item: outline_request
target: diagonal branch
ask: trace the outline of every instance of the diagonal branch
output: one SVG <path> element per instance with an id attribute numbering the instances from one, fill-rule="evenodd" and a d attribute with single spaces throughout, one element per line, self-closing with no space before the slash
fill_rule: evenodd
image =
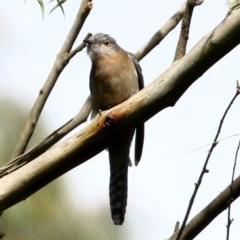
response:
<path id="1" fill-rule="evenodd" d="M 111 141 L 115 137 L 121 132 L 129 129 L 139 124 L 139 121 L 146 121 L 160 111 L 169 106 L 173 106 L 188 88 L 193 83 L 205 72 L 218 61 L 240 43 L 240 9 L 236 9 L 229 14 L 216 28 L 198 42 L 195 47 L 179 60 L 174 62 L 170 67 L 153 82 L 126 101 L 119 105 L 107 111 L 103 112 L 81 131 L 63 142 L 57 144 L 37 158 L 10 174 L 0 179 L 0 212 L 1 212 L 29 196 L 50 182 L 73 168 L 86 161 L 106 148 Z M 106 120 L 109 124 L 109 119 L 111 119 L 111 124 L 107 128 Z M 233 193 L 235 193 L 235 185 L 233 185 Z M 220 203 L 224 205 L 227 203 Z"/>
<path id="2" fill-rule="evenodd" d="M 181 237 L 180 236 L 180 240 L 188 240 L 193 239 L 207 226 L 222 212 L 227 209 L 227 208 L 229 204 L 229 187 L 226 187 L 224 190 L 193 218 L 191 220 L 186 226 Z M 232 185 L 232 189 L 231 202 L 235 201 L 240 195 L 240 176 L 239 176 L 233 181 Z M 176 235 L 177 237 L 178 231 L 171 236 L 168 240 L 176 240 Z"/>
<path id="3" fill-rule="evenodd" d="M 140 61 L 143 58 L 154 48 L 161 42 L 170 31 L 176 27 L 181 20 L 183 16 L 186 4 L 185 2 L 174 15 L 162 26 L 162 28 L 157 31 L 144 46 L 141 47 L 135 54 L 136 58 Z"/>
<path id="4" fill-rule="evenodd" d="M 178 233 L 176 240 L 182 239 L 181 238 L 181 236 L 183 232 L 185 227 L 193 205 L 194 201 L 196 197 L 201 184 L 203 179 L 204 175 L 209 172 L 207 168 L 209 161 L 215 147 L 217 146 L 218 142 L 218 138 L 221 132 L 223 124 L 228 113 L 234 102 L 237 98 L 239 96 L 240 92 L 239 86 L 237 86 L 237 88 L 236 92 L 231 100 L 223 114 L 222 119 L 221 117 L 220 123 L 218 127 L 217 132 L 215 136 L 211 146 L 208 152 L 207 156 L 200 174 L 197 182 L 195 185 L 195 187 L 192 195 L 189 202 L 186 213 L 184 217 L 183 222 Z"/>
<path id="5" fill-rule="evenodd" d="M 15 158 L 3 166 L 0 170 L 0 175 L 1 177 L 10 173 L 21 167 L 32 160 L 40 155 L 49 148 L 66 135 L 77 126 L 86 121 L 90 113 L 92 107 L 91 102 L 91 97 L 89 96 L 81 109 L 75 116 L 62 126 L 56 130 L 44 139 L 23 154 Z"/>
<path id="6" fill-rule="evenodd" d="M 181 58 L 185 55 L 186 51 L 186 48 L 189 37 L 190 26 L 193 12 L 195 6 L 201 4 L 202 4 L 203 1 L 193 0 L 187 0 L 186 6 L 185 9 L 183 16 L 180 34 L 176 50 L 174 58 L 174 62 L 175 61 Z"/>
<path id="7" fill-rule="evenodd" d="M 38 120 L 45 103 L 53 88 L 59 76 L 67 64 L 68 64 L 69 58 L 67 57 L 86 19 L 92 7 L 91 0 L 82 0 L 80 7 L 75 20 L 69 33 L 57 57 L 50 73 L 44 85 L 40 91 L 38 96 L 33 106 L 20 137 L 20 138 L 12 156 L 13 158 L 23 153 L 25 150 L 33 133 Z"/>
<path id="8" fill-rule="evenodd" d="M 176 27 L 183 17 L 187 3 L 184 3 L 174 15 L 163 25 L 161 29 L 156 32 L 145 45 L 138 50 L 135 54 L 135 55 L 139 61 L 143 58 L 154 48 L 163 40 L 170 31 Z M 195 0 L 195 5 L 199 5 L 203 2 L 200 0 L 196 1 Z"/>
<path id="9" fill-rule="evenodd" d="M 234 162 L 233 167 L 231 181 L 229 188 L 229 193 L 228 208 L 227 219 L 226 236 L 226 240 L 229 240 L 230 238 L 230 228 L 233 221 L 233 219 L 231 219 L 231 211 L 232 195 L 232 190 L 235 176 L 236 168 L 238 157 L 239 152 L 240 148 L 240 142 L 239 140 L 238 144 L 235 154 Z"/>

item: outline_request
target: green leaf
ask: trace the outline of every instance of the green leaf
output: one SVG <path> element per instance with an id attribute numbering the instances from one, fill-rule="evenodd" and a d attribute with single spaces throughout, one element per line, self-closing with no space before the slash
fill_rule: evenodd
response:
<path id="1" fill-rule="evenodd" d="M 64 4 L 62 3 L 64 3 L 68 0 L 55 0 L 57 1 L 57 4 L 51 9 L 50 13 L 51 13 L 56 9 L 57 9 L 59 6 L 61 10 L 64 16 L 65 16 L 65 14 L 64 9 L 62 5 Z M 54 0 L 49 1 L 51 2 L 56 1 Z"/>
<path id="2" fill-rule="evenodd" d="M 37 0 L 40 6 L 42 14 L 43 20 L 44 18 L 45 9 L 44 4 L 42 0 Z"/>

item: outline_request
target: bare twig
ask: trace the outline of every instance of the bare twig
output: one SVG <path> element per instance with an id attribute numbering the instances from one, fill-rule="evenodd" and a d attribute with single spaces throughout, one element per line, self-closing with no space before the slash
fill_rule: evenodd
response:
<path id="1" fill-rule="evenodd" d="M 50 73 L 44 85 L 40 91 L 38 96 L 33 106 L 27 121 L 25 125 L 17 145 L 13 153 L 12 157 L 14 158 L 24 152 L 33 133 L 38 120 L 45 103 L 53 88 L 58 78 L 62 71 L 68 63 L 69 60 L 67 56 L 71 49 L 85 21 L 92 7 L 91 0 L 82 0 L 80 7 L 75 20 L 69 33 L 57 57 Z"/>
<path id="2" fill-rule="evenodd" d="M 204 208 L 196 215 L 192 218 L 190 222 L 187 224 L 181 237 L 180 240 L 188 240 L 193 239 L 209 224 L 222 212 L 228 207 L 229 193 L 229 186 L 226 188 L 215 198 Z M 233 181 L 232 188 L 232 196 L 231 200 L 232 202 L 236 200 L 240 195 L 240 176 L 239 176 Z M 177 232 L 171 236 L 168 240 L 176 240 L 176 238 L 178 234 L 178 232 Z"/>
<path id="3" fill-rule="evenodd" d="M 226 236 L 226 240 L 229 240 L 230 238 L 230 228 L 233 221 L 233 219 L 231 219 L 231 208 L 232 198 L 233 184 L 235 176 L 235 172 L 237 163 L 238 155 L 240 147 L 240 141 L 239 141 L 236 151 L 234 161 L 232 173 L 231 182 L 229 188 L 229 198 L 228 205 L 227 222 L 227 227 Z"/>
<path id="4" fill-rule="evenodd" d="M 204 174 L 209 172 L 209 170 L 207 168 L 208 163 L 214 149 L 218 143 L 218 141 L 217 141 L 221 131 L 223 124 L 228 112 L 236 99 L 240 93 L 239 88 L 239 86 L 237 86 L 237 90 L 234 96 L 231 100 L 224 113 L 220 121 L 220 123 L 218 127 L 217 132 L 215 136 L 212 144 L 205 161 L 199 177 L 197 183 L 195 183 L 195 187 L 192 195 L 189 202 L 185 216 L 179 231 L 177 236 L 176 240 L 179 240 L 180 239 L 186 225 L 186 223 L 187 221 L 195 199 L 199 188 L 203 179 Z"/>
<path id="5" fill-rule="evenodd" d="M 186 7 L 186 3 L 184 3 L 174 15 L 163 25 L 161 29 L 156 32 L 145 45 L 138 50 L 135 54 L 135 55 L 139 61 L 144 57 L 154 48 L 163 40 L 170 31 L 176 27 L 183 17 L 184 12 Z M 204 1 L 200 0 L 199 1 L 195 1 L 195 5 L 199 5 Z"/>
<path id="6" fill-rule="evenodd" d="M 163 27 L 154 34 L 147 43 L 136 52 L 135 55 L 139 61 L 143 58 L 154 48 L 159 44 L 170 31 L 176 27 L 181 20 L 182 19 L 186 4 L 185 2 L 174 15 L 165 23 Z"/>
<path id="7" fill-rule="evenodd" d="M 199 1 L 195 0 L 187 0 L 186 6 L 185 9 L 183 16 L 180 34 L 177 46 L 175 53 L 174 60 L 175 61 L 181 58 L 185 55 L 186 51 L 186 48 L 189 36 L 190 27 L 193 11 L 195 6 L 198 5 L 199 5 Z M 200 4 L 203 2 L 202 0 Z"/>

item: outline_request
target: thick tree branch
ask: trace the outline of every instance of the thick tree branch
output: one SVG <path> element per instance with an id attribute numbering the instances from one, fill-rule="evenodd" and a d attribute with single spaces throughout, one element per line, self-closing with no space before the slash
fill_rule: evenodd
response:
<path id="1" fill-rule="evenodd" d="M 105 112 L 95 118 L 88 126 L 78 133 L 65 141 L 54 146 L 42 155 L 10 174 L 0 179 L 0 211 L 3 211 L 13 205 L 26 198 L 50 182 L 71 169 L 87 160 L 106 148 L 109 142 L 121 132 L 138 125 L 140 121 L 146 121 L 160 111 L 169 106 L 173 106 L 190 85 L 194 82 L 213 65 L 240 43 L 240 9 L 236 9 L 223 20 L 222 23 L 206 36 L 200 40 L 192 50 L 182 58 L 174 63 L 161 75 L 157 79 L 142 90 L 123 103 Z M 108 127 L 106 123 L 108 122 L 110 118 L 112 123 Z M 238 186 L 240 190 L 239 185 L 234 185 L 233 189 Z M 237 197 L 240 191 L 236 191 Z M 240 180 L 236 183 L 240 184 Z"/>
<path id="2" fill-rule="evenodd" d="M 69 33 L 62 47 L 62 48 L 58 54 L 54 64 L 50 73 L 44 85 L 40 91 L 38 96 L 27 120 L 17 145 L 13 153 L 12 158 L 16 157 L 24 152 L 33 133 L 38 120 L 45 103 L 53 88 L 59 76 L 65 67 L 68 63 L 69 59 L 68 55 L 82 27 L 92 7 L 91 0 L 82 0 L 80 7 L 75 20 Z"/>

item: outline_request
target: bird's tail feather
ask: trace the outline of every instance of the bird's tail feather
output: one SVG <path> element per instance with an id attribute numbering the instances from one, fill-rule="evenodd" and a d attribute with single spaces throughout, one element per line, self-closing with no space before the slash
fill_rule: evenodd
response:
<path id="1" fill-rule="evenodd" d="M 126 210 L 127 200 L 128 178 L 128 167 L 130 162 L 129 155 L 130 147 L 134 132 L 135 131 L 130 131 L 125 134 L 122 138 L 115 141 L 109 148 L 110 170 L 110 188 L 109 186 L 110 205 L 112 218 L 115 224 L 116 225 L 120 225 L 123 223 Z"/>
<path id="2" fill-rule="evenodd" d="M 110 201 L 111 215 L 115 225 L 120 225 L 123 223 L 126 210 L 127 200 L 127 188 L 128 168 L 128 164 L 129 160 L 127 159 L 118 164 L 109 164 L 111 165 L 110 186 L 109 192 L 110 196 Z"/>

